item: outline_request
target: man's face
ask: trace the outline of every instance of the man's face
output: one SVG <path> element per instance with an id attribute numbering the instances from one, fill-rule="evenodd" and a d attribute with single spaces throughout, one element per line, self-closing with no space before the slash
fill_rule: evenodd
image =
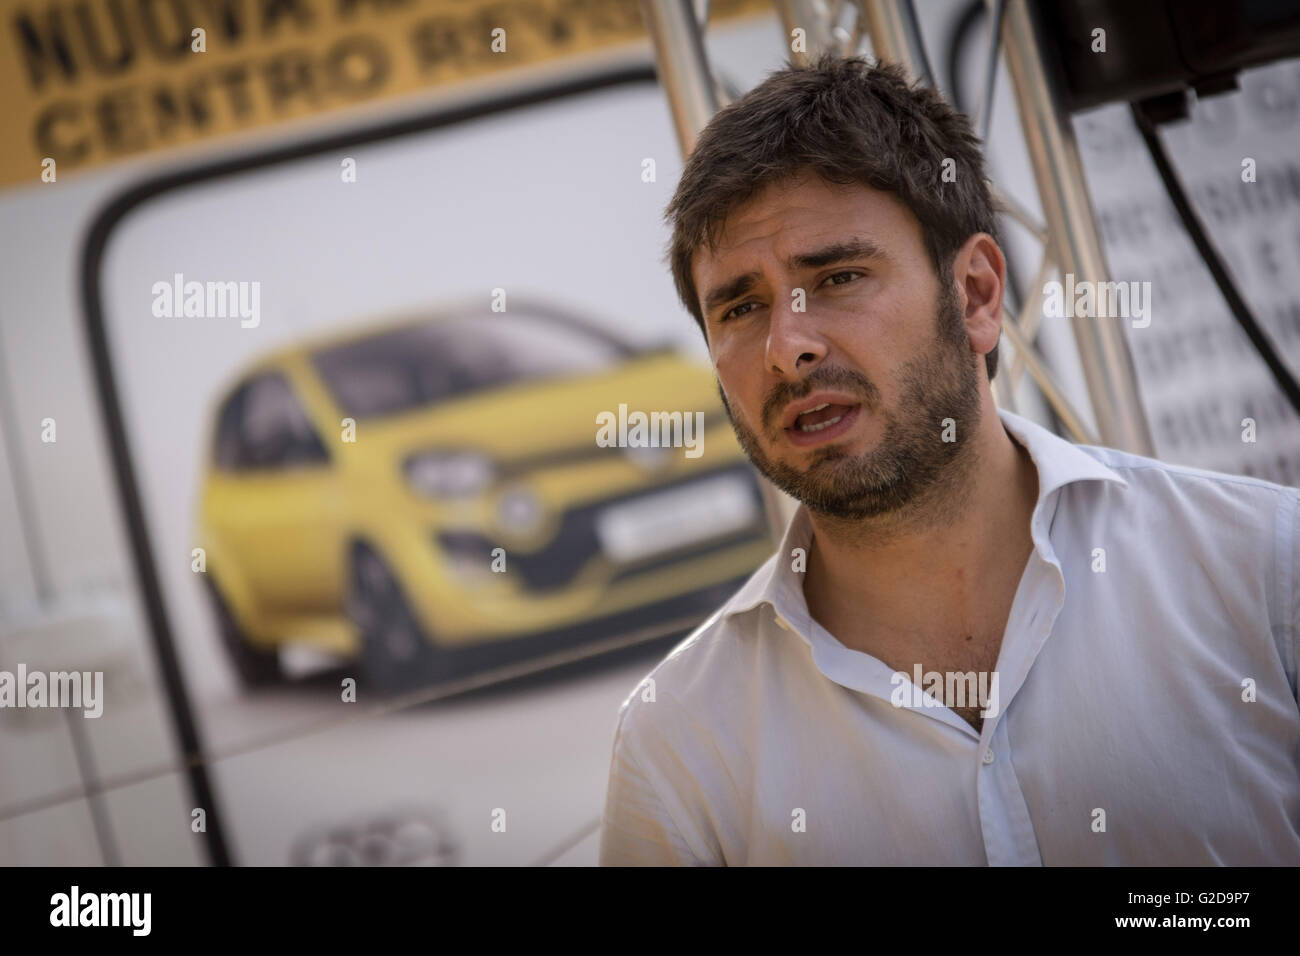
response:
<path id="1" fill-rule="evenodd" d="M 886 193 L 859 186 L 834 186 L 811 175 L 791 184 L 770 188 L 729 217 L 716 252 L 702 247 L 692 264 L 723 402 L 740 442 L 756 467 L 778 487 L 816 512 L 843 518 L 862 518 L 896 511 L 947 473 L 978 425 L 982 382 L 957 295 L 950 281 L 939 282 L 925 250 L 919 224 L 903 205 Z M 800 289 L 805 311 L 797 310 Z"/>

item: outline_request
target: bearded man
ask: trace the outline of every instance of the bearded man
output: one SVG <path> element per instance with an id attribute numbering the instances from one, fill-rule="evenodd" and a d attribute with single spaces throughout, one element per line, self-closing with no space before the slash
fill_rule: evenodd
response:
<path id="1" fill-rule="evenodd" d="M 800 503 L 778 550 L 727 603 L 675 648 L 630 695 L 618 715 L 599 851 L 602 864 L 1206 865 L 1300 863 L 1300 713 L 1295 686 L 1300 622 L 1299 491 L 1271 483 L 1176 466 L 1106 448 L 1075 445 L 993 403 L 1006 270 L 980 147 L 966 118 L 894 68 L 827 56 L 813 65 L 780 70 L 716 116 L 700 136 L 669 207 L 671 268 L 680 298 L 702 328 L 733 429 L 757 470 Z M 949 688 L 998 688 L 995 702 L 975 692 L 948 697 Z M 915 674 L 944 676 L 921 692 Z"/>

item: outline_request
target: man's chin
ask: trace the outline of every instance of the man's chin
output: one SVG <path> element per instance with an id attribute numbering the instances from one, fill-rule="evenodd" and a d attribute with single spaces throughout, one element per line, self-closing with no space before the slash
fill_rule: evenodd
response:
<path id="1" fill-rule="evenodd" d="M 773 450 L 769 450 L 769 460 L 775 460 L 792 473 L 807 475 L 817 471 L 825 462 L 841 460 L 858 456 L 863 453 L 861 449 L 856 449 L 851 441 L 845 440 L 819 446 L 803 448 L 786 443 L 780 448 L 779 457 L 772 454 Z"/>
<path id="2" fill-rule="evenodd" d="M 761 465 L 755 462 L 756 467 L 773 484 L 792 497 L 803 502 L 806 497 L 823 498 L 823 492 L 833 494 L 844 487 L 847 474 L 842 473 L 838 463 L 851 457 L 846 450 L 839 448 L 827 448 L 809 454 L 814 460 L 796 463 L 783 462 L 774 468 L 768 463 Z"/>

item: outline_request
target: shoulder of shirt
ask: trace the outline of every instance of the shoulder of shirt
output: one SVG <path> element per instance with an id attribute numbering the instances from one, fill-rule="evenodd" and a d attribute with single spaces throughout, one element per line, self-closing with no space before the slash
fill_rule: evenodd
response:
<path id="1" fill-rule="evenodd" d="M 1286 554 L 1300 528 L 1300 489 L 1262 479 L 1173 464 L 1103 446 L 1077 445 L 1078 449 L 1111 470 L 1125 484 L 1084 483 L 1066 495 L 1067 506 L 1098 514 L 1129 527 L 1161 528 L 1178 535 L 1184 545 L 1196 539 L 1221 550 L 1225 561 L 1232 563 L 1227 554 L 1269 556 L 1287 566 L 1292 561 Z M 1086 488 L 1105 488 L 1100 497 Z"/>
<path id="2" fill-rule="evenodd" d="M 1065 478 L 1059 484 L 1080 489 L 1103 489 L 1121 499 L 1126 495 L 1140 497 L 1161 485 L 1189 492 L 1215 490 L 1232 495 L 1234 500 L 1257 505 L 1262 497 L 1295 500 L 1300 497 L 1300 489 L 1275 483 L 1262 479 L 1175 464 L 1101 445 L 1078 444 L 1052 432 L 1036 422 L 999 408 L 999 415 L 1010 432 L 1050 462 L 1054 478 Z M 1078 454 L 1085 455 L 1101 466 L 1099 471 L 1076 464 Z M 1101 483 L 1078 480 L 1082 478 L 1111 479 Z"/>
<path id="3" fill-rule="evenodd" d="M 740 681 L 743 673 L 737 666 L 737 658 L 750 644 L 739 639 L 758 625 L 740 612 L 752 609 L 759 610 L 765 601 L 761 594 L 762 588 L 774 572 L 779 552 L 774 552 L 729 599 L 669 651 L 631 691 L 620 706 L 618 730 L 621 735 L 633 719 L 630 712 L 641 710 L 649 702 L 646 698 L 653 687 L 653 702 L 670 701 L 677 712 L 702 696 L 705 701 L 713 701 L 728 680 Z M 652 708 L 662 713 L 663 708 Z"/>
<path id="4" fill-rule="evenodd" d="M 1074 446 L 1125 478 L 1138 478 L 1142 476 L 1159 477 L 1180 486 L 1186 487 L 1202 484 L 1240 491 L 1248 498 L 1280 495 L 1300 500 L 1300 489 L 1257 478 L 1174 464 L 1108 447 L 1081 444 Z"/>

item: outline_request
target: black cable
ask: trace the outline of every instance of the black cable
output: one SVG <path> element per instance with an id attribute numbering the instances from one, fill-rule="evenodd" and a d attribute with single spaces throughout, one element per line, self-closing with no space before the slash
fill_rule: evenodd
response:
<path id="1" fill-rule="evenodd" d="M 953 104 L 960 110 L 969 113 L 963 106 L 967 99 L 965 85 L 960 69 L 961 56 L 973 30 L 986 14 L 983 0 L 971 0 L 957 17 L 948 40 L 945 59 L 948 87 L 952 94 Z"/>
<path id="2" fill-rule="evenodd" d="M 1185 229 L 1213 278 L 1232 314 L 1272 373 L 1273 377 L 1295 411 L 1300 415 L 1300 386 L 1281 358 L 1266 332 L 1262 329 L 1237 289 L 1222 258 L 1189 200 L 1159 136 L 1153 121 L 1141 104 L 1134 102 L 1131 106 L 1133 116 L 1157 171 Z"/>

